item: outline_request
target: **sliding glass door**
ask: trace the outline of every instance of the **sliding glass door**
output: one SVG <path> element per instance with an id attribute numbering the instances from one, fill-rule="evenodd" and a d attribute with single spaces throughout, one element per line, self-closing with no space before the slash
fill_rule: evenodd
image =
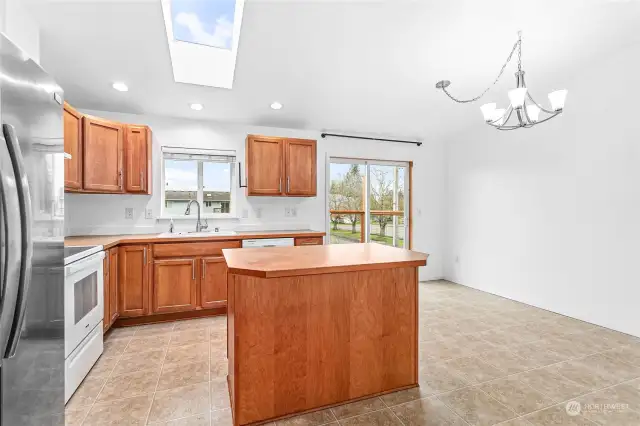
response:
<path id="1" fill-rule="evenodd" d="M 328 200 L 329 208 L 329 227 L 330 243 L 337 244 L 368 242 L 373 242 L 398 247 L 409 248 L 409 206 L 410 164 L 405 162 L 390 162 L 375 160 L 336 158 L 331 158 L 329 165 Z"/>

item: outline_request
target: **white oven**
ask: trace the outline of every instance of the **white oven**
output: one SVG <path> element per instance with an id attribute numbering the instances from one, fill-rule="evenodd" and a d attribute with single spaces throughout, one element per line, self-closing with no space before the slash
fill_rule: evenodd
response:
<path id="1" fill-rule="evenodd" d="M 65 257 L 65 288 L 64 292 L 65 338 L 65 399 L 68 400 L 99 357 L 103 350 L 102 327 L 104 312 L 103 261 L 105 254 L 101 246 L 96 246 L 77 253 L 73 256 Z"/>

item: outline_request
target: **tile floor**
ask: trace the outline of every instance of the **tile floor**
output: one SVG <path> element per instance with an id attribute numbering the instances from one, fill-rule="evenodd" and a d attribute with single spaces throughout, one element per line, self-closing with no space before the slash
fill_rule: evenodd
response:
<path id="1" fill-rule="evenodd" d="M 590 425 L 640 426 L 640 339 L 445 281 L 420 284 L 420 388 L 391 394 L 280 421 L 277 426 L 366 425 L 484 426 L 499 424 L 503 426 Z M 226 383 L 225 337 L 226 326 L 224 317 L 113 330 L 107 337 L 104 354 L 67 405 L 66 425 L 194 425 L 230 426 L 231 421 Z M 570 401 L 581 403 L 570 405 L 573 416 L 566 409 Z"/>

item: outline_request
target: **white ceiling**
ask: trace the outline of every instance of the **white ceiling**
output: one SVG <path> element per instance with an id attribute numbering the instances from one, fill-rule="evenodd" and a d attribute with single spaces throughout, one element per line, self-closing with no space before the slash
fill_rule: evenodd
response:
<path id="1" fill-rule="evenodd" d="M 478 108 L 483 101 L 470 105 L 456 105 L 433 87 L 437 80 L 452 79 L 451 92 L 462 97 L 473 97 L 493 81 L 516 39 L 519 28 L 523 30 L 523 63 L 529 88 L 539 101 L 545 101 L 546 93 L 554 89 L 570 86 L 571 75 L 624 45 L 640 44 L 640 0 L 562 0 L 548 1 L 480 0 L 414 1 L 246 0 L 233 89 L 228 90 L 174 83 L 160 0 L 115 1 L 57 0 L 37 7 L 36 14 L 41 26 L 41 62 L 65 90 L 68 101 L 80 108 L 195 118 L 270 126 L 344 131 L 426 139 L 438 137 L 466 122 L 482 119 Z M 506 90 L 514 85 L 515 62 L 508 67 L 501 83 L 485 99 L 507 103 Z M 131 91 L 123 94 L 110 88 L 113 81 L 126 81 Z M 196 113 L 188 108 L 193 101 L 205 104 L 205 110 Z M 272 111 L 269 106 L 275 99 L 285 105 L 281 111 Z M 621 77 L 630 79 L 637 70 L 621 70 Z M 571 91 L 567 100 L 567 109 L 571 104 Z"/>

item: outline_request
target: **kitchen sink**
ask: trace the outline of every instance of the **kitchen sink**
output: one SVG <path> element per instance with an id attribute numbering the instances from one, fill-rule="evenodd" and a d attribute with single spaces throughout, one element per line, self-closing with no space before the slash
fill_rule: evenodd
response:
<path id="1" fill-rule="evenodd" d="M 203 231 L 197 232 L 193 231 L 185 232 L 163 233 L 158 236 L 164 238 L 171 237 L 203 237 L 222 236 L 220 237 L 227 236 L 233 236 L 238 234 L 234 231 L 217 231 L 210 230 L 212 231 Z"/>

